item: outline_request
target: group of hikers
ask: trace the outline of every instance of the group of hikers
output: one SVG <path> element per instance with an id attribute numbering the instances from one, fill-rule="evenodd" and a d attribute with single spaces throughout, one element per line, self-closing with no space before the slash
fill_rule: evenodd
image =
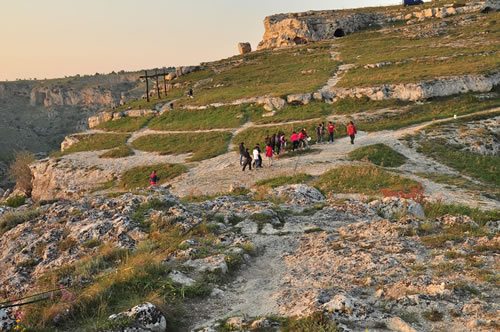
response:
<path id="1" fill-rule="evenodd" d="M 281 151 L 289 150 L 294 151 L 300 148 L 305 148 L 309 146 L 311 139 L 307 133 L 306 128 L 304 128 L 298 132 L 293 131 L 290 138 L 291 147 L 288 147 L 288 142 L 284 133 L 280 131 L 271 135 L 268 134 L 265 138 L 265 155 L 267 158 L 269 167 L 273 166 L 273 155 L 279 155 Z M 239 146 L 240 158 L 240 166 L 243 166 L 242 171 L 245 171 L 247 165 L 250 171 L 252 167 L 257 168 L 262 168 L 262 152 L 260 144 L 256 144 L 251 153 L 250 152 L 248 147 L 246 147 L 244 142 L 241 142 Z M 323 121 L 316 128 L 317 144 L 325 143 L 325 135 L 328 130 L 328 142 L 329 144 L 334 142 L 334 136 L 337 131 L 335 125 L 330 121 L 327 127 Z M 351 120 L 347 125 L 347 134 L 350 138 L 351 145 L 354 141 L 357 131 L 354 124 Z"/>

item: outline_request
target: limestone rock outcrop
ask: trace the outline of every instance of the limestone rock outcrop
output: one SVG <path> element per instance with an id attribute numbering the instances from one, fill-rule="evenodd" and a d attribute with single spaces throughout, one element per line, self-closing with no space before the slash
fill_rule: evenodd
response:
<path id="1" fill-rule="evenodd" d="M 500 84 L 500 74 L 498 72 L 487 76 L 485 75 L 470 75 L 457 77 L 441 78 L 422 82 L 412 83 L 390 84 L 372 87 L 364 87 L 344 88 L 332 86 L 327 86 L 321 89 L 322 97 L 326 100 L 332 100 L 335 98 L 339 98 L 343 99 L 348 97 L 355 98 L 367 97 L 372 100 L 397 99 L 405 101 L 416 101 L 436 97 L 443 97 L 471 92 L 489 92 L 496 86 Z"/>
<path id="2" fill-rule="evenodd" d="M 328 10 L 330 11 L 310 11 L 303 13 L 280 14 L 266 17 L 264 20 L 265 33 L 257 48 L 259 50 L 270 48 L 274 48 L 299 45 L 322 40 L 328 40 L 336 37 L 340 37 L 367 27 L 384 19 L 384 16 L 378 13 L 358 13 Z"/>
<path id="3" fill-rule="evenodd" d="M 147 302 L 136 306 L 125 312 L 112 315 L 108 319 L 112 321 L 122 318 L 132 318 L 133 322 L 128 327 L 124 327 L 118 330 L 122 332 L 162 332 L 166 331 L 167 325 L 167 320 L 161 311 L 153 304 L 149 302 Z"/>
<path id="4" fill-rule="evenodd" d="M 238 44 L 238 50 L 240 55 L 250 53 L 252 51 L 251 46 L 252 45 L 248 42 L 241 42 L 239 43 Z"/>

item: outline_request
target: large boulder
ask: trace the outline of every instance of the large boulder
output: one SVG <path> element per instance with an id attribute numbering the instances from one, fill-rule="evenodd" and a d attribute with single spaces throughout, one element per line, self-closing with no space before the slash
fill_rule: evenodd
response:
<path id="1" fill-rule="evenodd" d="M 70 148 L 72 146 L 79 142 L 80 140 L 77 135 L 72 135 L 70 136 L 66 136 L 64 140 L 61 144 L 61 152 L 63 152 Z"/>
<path id="2" fill-rule="evenodd" d="M 315 188 L 302 184 L 292 184 L 294 185 L 281 186 L 274 189 L 273 192 L 278 198 L 286 200 L 287 204 L 294 205 L 310 205 L 315 203 L 324 202 L 325 198 L 320 191 Z"/>
<path id="3" fill-rule="evenodd" d="M 398 197 L 386 197 L 381 200 L 376 200 L 369 203 L 370 206 L 377 210 L 380 215 L 386 218 L 400 217 L 404 215 L 409 215 L 422 218 L 425 217 L 424 209 L 420 204 L 410 199 L 406 199 Z"/>
<path id="4" fill-rule="evenodd" d="M 305 93 L 303 94 L 292 94 L 287 96 L 287 102 L 290 104 L 302 104 L 304 105 L 310 103 L 312 99 L 312 94 L 310 93 Z"/>
<path id="5" fill-rule="evenodd" d="M 16 324 L 16 322 L 8 316 L 4 309 L 0 309 L 0 331 L 10 331 Z"/>
<path id="6" fill-rule="evenodd" d="M 252 51 L 251 46 L 252 45 L 248 42 L 241 42 L 237 44 L 239 45 L 238 46 L 239 54 L 246 54 L 251 52 Z"/>
<path id="7" fill-rule="evenodd" d="M 118 321 L 122 319 L 132 318 L 132 323 L 125 327 L 122 327 L 115 331 L 130 332 L 162 332 L 166 331 L 167 325 L 166 319 L 162 312 L 153 304 L 149 302 L 145 302 L 145 303 L 138 305 L 127 311 L 118 314 L 114 314 L 109 317 L 109 321 Z"/>

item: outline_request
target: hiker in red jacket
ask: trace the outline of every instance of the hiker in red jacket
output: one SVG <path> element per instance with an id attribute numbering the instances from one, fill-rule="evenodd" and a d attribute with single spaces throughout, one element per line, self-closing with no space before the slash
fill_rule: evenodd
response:
<path id="1" fill-rule="evenodd" d="M 351 144 L 354 144 L 355 134 L 357 133 L 356 128 L 351 120 L 348 124 L 347 129 L 347 135 L 349 135 L 351 139 Z"/>
<path id="2" fill-rule="evenodd" d="M 328 142 L 334 142 L 334 133 L 336 130 L 335 125 L 331 122 L 329 122 L 328 129 L 329 135 Z"/>
<path id="3" fill-rule="evenodd" d="M 290 140 L 292 144 L 292 151 L 296 151 L 294 150 L 297 149 L 299 141 L 299 137 L 297 133 L 294 131 L 291 136 L 290 139 Z"/>
<path id="4" fill-rule="evenodd" d="M 267 144 L 266 149 L 266 156 L 268 159 L 268 165 L 270 168 L 273 164 L 273 150 L 271 146 L 271 144 Z"/>
<path id="5" fill-rule="evenodd" d="M 156 171 L 157 170 L 153 170 L 153 171 L 150 177 L 150 182 L 151 186 L 155 186 L 159 180 L 160 178 L 157 176 Z"/>

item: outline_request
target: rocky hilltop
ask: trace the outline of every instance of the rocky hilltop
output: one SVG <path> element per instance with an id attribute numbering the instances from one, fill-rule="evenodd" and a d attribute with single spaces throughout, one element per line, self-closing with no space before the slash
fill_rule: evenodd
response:
<path id="1" fill-rule="evenodd" d="M 55 127 L 67 108 L 88 112 L 80 124 L 84 131 L 66 136 L 59 152 L 23 167 L 33 190 L 0 192 L 0 330 L 215 332 L 240 331 L 375 331 L 498 331 L 500 324 L 500 250 L 500 146 L 499 1 L 446 3 L 437 1 L 409 7 L 398 6 L 276 15 L 266 18 L 266 35 L 259 51 L 248 49 L 240 55 L 170 72 L 166 98 L 156 98 L 154 85 L 149 100 L 139 98 L 118 106 L 124 100 L 144 91 L 132 77 L 98 84 L 99 77 L 34 87 L 18 81 L 0 91 L 34 111 L 45 109 Z M 242 169 L 238 148 L 241 141 L 250 149 L 271 143 L 270 136 L 284 132 L 287 144 L 260 168 Z M 290 142 L 291 133 L 304 130 L 309 136 L 296 150 Z M 322 135 L 320 123 L 335 125 L 333 135 Z M 347 136 L 347 123 L 352 121 L 358 130 L 354 138 Z M 150 187 L 150 174 L 157 169 L 158 184 Z M 94 114 L 97 105 L 107 105 L 108 109 Z"/>

